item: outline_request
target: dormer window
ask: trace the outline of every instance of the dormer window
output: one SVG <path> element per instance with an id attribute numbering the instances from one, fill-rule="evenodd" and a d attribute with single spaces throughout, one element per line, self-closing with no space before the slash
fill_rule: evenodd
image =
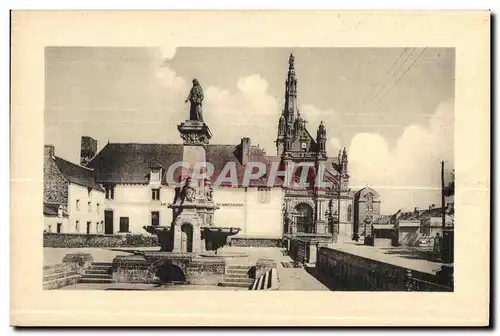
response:
<path id="1" fill-rule="evenodd" d="M 160 178 L 160 169 L 152 169 L 151 172 L 151 179 L 150 177 L 151 182 L 159 182 Z"/>
<path id="2" fill-rule="evenodd" d="M 150 183 L 159 184 L 161 181 L 161 171 L 162 169 L 161 165 L 157 164 L 155 164 L 150 167 Z"/>

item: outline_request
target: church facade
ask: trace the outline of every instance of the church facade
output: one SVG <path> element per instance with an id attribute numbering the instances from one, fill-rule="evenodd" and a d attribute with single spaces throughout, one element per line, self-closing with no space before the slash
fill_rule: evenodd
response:
<path id="1" fill-rule="evenodd" d="M 306 126 L 307 121 L 301 116 L 297 102 L 298 86 L 294 63 L 294 56 L 290 55 L 288 72 L 285 87 L 285 102 L 278 124 L 278 131 L 276 140 L 277 154 L 285 167 L 292 165 L 305 166 L 308 170 L 308 185 L 304 188 L 284 188 L 284 198 L 283 202 L 284 214 L 284 234 L 292 237 L 301 235 L 312 236 L 316 235 L 325 237 L 336 235 L 349 236 L 352 232 L 353 218 L 352 214 L 353 204 L 353 196 L 349 188 L 348 157 L 346 149 L 339 153 L 337 158 L 329 158 L 326 150 L 327 134 L 326 128 L 322 121 L 317 127 L 315 138 L 311 135 Z M 330 186 L 322 188 L 318 185 L 319 180 L 329 181 Z M 299 178 L 303 168 L 299 168 L 294 177 Z M 319 177 L 318 173 L 324 175 Z"/>
<path id="2" fill-rule="evenodd" d="M 206 160 L 214 166 L 214 176 L 225 173 L 225 166 L 234 164 L 237 186 L 214 186 L 213 198 L 219 208 L 215 213 L 214 222 L 220 227 L 238 227 L 242 231 L 234 238 L 249 239 L 277 239 L 300 237 L 320 237 L 333 240 L 339 235 L 349 239 L 360 226 L 354 224 L 355 194 L 349 187 L 348 154 L 345 148 L 334 157 L 329 157 L 326 150 L 327 130 L 323 122 L 318 125 L 314 133 L 310 133 L 297 105 L 297 80 L 293 55 L 290 55 L 285 90 L 285 101 L 282 112 L 277 124 L 276 155 L 270 155 L 257 146 L 251 144 L 251 139 L 244 137 L 239 144 L 205 144 Z M 175 198 L 175 187 L 169 184 L 166 177 L 169 167 L 182 160 L 183 144 L 108 143 L 97 153 L 97 142 L 90 137 L 84 135 L 82 142 L 80 168 L 71 170 L 75 174 L 81 172 L 93 175 L 93 182 L 102 193 L 103 199 L 99 200 L 100 218 L 91 233 L 102 234 L 146 234 L 143 226 L 169 226 L 174 218 L 168 206 Z M 79 199 L 71 199 L 59 206 L 69 212 L 69 219 L 61 233 L 83 233 L 78 227 L 78 214 L 72 214 L 73 202 L 84 202 Z M 246 167 L 257 161 L 268 169 L 264 175 L 248 184 L 243 183 Z M 279 165 L 282 175 L 270 183 L 270 169 L 275 164 Z M 46 185 L 58 183 L 48 176 L 44 176 Z"/>

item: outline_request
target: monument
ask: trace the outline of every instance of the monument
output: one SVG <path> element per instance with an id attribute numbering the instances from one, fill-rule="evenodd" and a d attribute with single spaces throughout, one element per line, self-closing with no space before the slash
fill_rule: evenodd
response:
<path id="1" fill-rule="evenodd" d="M 214 214 L 218 208 L 214 202 L 212 183 L 205 175 L 206 169 L 206 148 L 212 136 L 210 129 L 203 119 L 202 103 L 204 98 L 202 89 L 197 79 L 193 79 L 193 86 L 186 101 L 190 103 L 190 118 L 182 123 L 177 127 L 183 142 L 183 155 L 184 169 L 179 179 L 180 185 L 176 190 L 174 200 L 167 206 L 173 210 L 173 220 L 169 226 L 148 225 L 143 227 L 147 232 L 157 235 L 161 246 L 160 251 L 152 252 L 138 252 L 133 256 L 120 256 L 115 258 L 113 270 L 117 281 L 124 282 L 151 282 L 156 281 L 167 282 L 173 279 L 173 274 L 182 274 L 174 277 L 174 281 L 196 284 L 216 284 L 223 278 L 225 267 L 224 259 L 216 255 L 218 249 L 227 243 L 227 237 L 238 233 L 241 229 L 234 227 L 215 227 L 214 222 Z M 162 274 L 158 275 L 160 269 Z"/>
<path id="2" fill-rule="evenodd" d="M 197 79 L 193 79 L 193 86 L 186 101 L 190 103 L 190 118 L 177 127 L 183 142 L 183 156 L 182 160 L 187 166 L 185 172 L 180 178 L 183 184 L 182 188 L 177 188 L 173 202 L 167 206 L 173 210 L 173 220 L 170 227 L 148 226 L 144 227 L 147 232 L 158 235 L 161 246 L 161 251 L 180 253 L 191 253 L 198 254 L 209 251 L 215 251 L 226 243 L 228 236 L 237 234 L 240 228 L 223 228 L 214 226 L 214 213 L 218 208 L 213 201 L 213 190 L 211 180 L 203 176 L 206 171 L 206 148 L 212 136 L 210 129 L 203 120 L 202 102 L 204 98 L 203 91 Z"/>

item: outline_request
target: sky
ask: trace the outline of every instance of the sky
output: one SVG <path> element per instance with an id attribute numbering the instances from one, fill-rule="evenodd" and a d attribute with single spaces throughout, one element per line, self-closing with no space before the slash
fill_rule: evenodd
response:
<path id="1" fill-rule="evenodd" d="M 205 94 L 204 117 L 213 134 L 212 144 L 239 144 L 241 137 L 250 137 L 253 144 L 265 149 L 268 155 L 276 155 L 275 141 L 278 121 L 283 105 L 289 53 L 294 53 L 298 87 L 298 101 L 301 114 L 308 122 L 307 128 L 314 135 L 320 121 L 324 120 L 328 137 L 327 148 L 329 156 L 336 156 L 339 149 L 346 147 L 349 154 L 350 185 L 353 189 L 369 186 L 375 188 L 381 195 L 383 213 L 390 213 L 402 209 L 424 208 L 440 202 L 440 161 L 444 159 L 447 171 L 452 171 L 454 160 L 454 85 L 455 51 L 449 48 L 181 48 L 167 50 L 160 48 L 120 47 L 47 47 L 45 54 L 46 77 L 45 90 L 45 143 L 55 145 L 56 155 L 79 163 L 80 137 L 86 135 L 98 139 L 98 150 L 108 142 L 182 143 L 175 126 L 189 117 L 188 104 L 184 103 L 194 77 L 198 78 Z"/>

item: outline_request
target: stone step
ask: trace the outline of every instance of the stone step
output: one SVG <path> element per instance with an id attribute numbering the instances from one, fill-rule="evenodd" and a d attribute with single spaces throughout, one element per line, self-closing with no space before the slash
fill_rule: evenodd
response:
<path id="1" fill-rule="evenodd" d="M 107 274 L 90 274 L 86 272 L 85 272 L 82 277 L 82 278 L 86 278 L 105 279 L 111 279 L 112 277 L 111 275 Z"/>
<path id="2" fill-rule="evenodd" d="M 231 282 L 223 280 L 224 281 L 219 282 L 219 286 L 229 287 L 233 287 L 250 288 L 248 287 L 252 284 L 250 282 L 250 284 L 238 282 Z"/>
<path id="3" fill-rule="evenodd" d="M 236 274 L 234 275 L 238 274 L 245 275 L 249 273 L 249 270 L 243 269 L 229 269 L 231 270 L 227 270 L 226 269 L 225 274 Z"/>
<path id="4" fill-rule="evenodd" d="M 110 278 L 100 278 L 82 277 L 79 282 L 82 283 L 114 283 L 115 281 L 114 279 Z"/>
<path id="5" fill-rule="evenodd" d="M 92 265 L 88 268 L 90 269 L 101 270 L 108 270 L 112 269 L 112 266 L 102 265 Z"/>
<path id="6" fill-rule="evenodd" d="M 86 275 L 87 274 L 109 274 L 110 272 L 110 270 L 104 269 L 97 269 L 89 268 L 85 270 Z"/>
<path id="7" fill-rule="evenodd" d="M 229 266 L 226 266 L 226 270 L 236 271 L 237 270 L 242 270 L 246 271 L 250 270 L 251 266 L 242 266 L 233 265 Z"/>
<path id="8" fill-rule="evenodd" d="M 76 270 L 71 270 L 69 271 L 65 271 L 57 273 L 49 274 L 44 274 L 43 278 L 43 282 L 48 282 L 54 280 L 71 276 L 76 275 L 78 274 Z"/>
<path id="9" fill-rule="evenodd" d="M 79 282 L 81 276 L 79 275 L 74 275 L 70 276 L 56 279 L 51 281 L 48 281 L 43 283 L 43 289 L 46 290 L 58 289 L 59 288 L 75 284 Z"/>
<path id="10" fill-rule="evenodd" d="M 224 277 L 224 281 L 229 282 L 234 282 L 250 284 L 255 280 L 248 278 L 238 278 L 228 277 Z"/>

